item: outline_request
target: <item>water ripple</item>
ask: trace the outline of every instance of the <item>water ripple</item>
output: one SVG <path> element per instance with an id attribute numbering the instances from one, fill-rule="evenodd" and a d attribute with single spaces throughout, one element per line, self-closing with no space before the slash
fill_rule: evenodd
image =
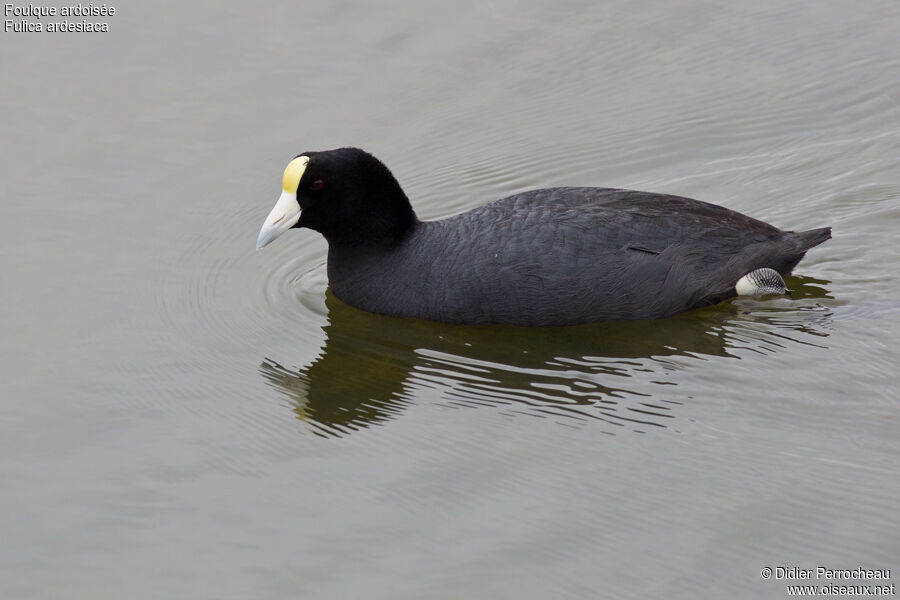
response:
<path id="1" fill-rule="evenodd" d="M 832 313 L 827 294 L 813 279 L 789 278 L 795 298 L 766 301 L 737 300 L 661 321 L 608 323 L 562 328 L 539 329 L 491 326 L 459 326 L 375 315 L 346 306 L 328 292 L 326 299 L 325 343 L 317 357 L 303 367 L 286 367 L 291 361 L 266 357 L 258 369 L 263 378 L 287 400 L 295 415 L 319 434 L 343 436 L 356 430 L 386 423 L 402 414 L 410 404 L 431 397 L 437 405 L 450 409 L 491 409 L 510 417 L 528 415 L 578 427 L 594 421 L 607 433 L 626 430 L 641 433 L 671 427 L 688 400 L 680 386 L 703 362 L 792 352 L 801 347 L 826 350 Z"/>

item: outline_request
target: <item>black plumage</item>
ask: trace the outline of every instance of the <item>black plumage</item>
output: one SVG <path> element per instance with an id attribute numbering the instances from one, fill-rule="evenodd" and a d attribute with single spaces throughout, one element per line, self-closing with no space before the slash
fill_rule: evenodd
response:
<path id="1" fill-rule="evenodd" d="M 542 189 L 518 194 L 443 220 L 419 221 L 400 185 L 381 162 L 359 149 L 344 148 L 304 154 L 310 158 L 296 194 L 302 212 L 295 227 L 308 227 L 322 233 L 328 242 L 328 279 L 333 293 L 346 303 L 371 312 L 455 323 L 498 323 L 535 326 L 566 325 L 597 321 L 660 318 L 734 297 L 736 280 L 757 268 L 770 267 L 785 277 L 809 249 L 830 238 L 830 228 L 792 233 L 717 205 L 677 196 L 607 188 L 569 187 Z"/>

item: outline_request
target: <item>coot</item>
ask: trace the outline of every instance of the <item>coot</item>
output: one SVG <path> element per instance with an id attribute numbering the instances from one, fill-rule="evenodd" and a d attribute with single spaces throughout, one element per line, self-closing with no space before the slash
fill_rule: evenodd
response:
<path id="1" fill-rule="evenodd" d="M 830 227 L 801 232 L 785 231 L 731 210 L 689 198 L 629 190 L 586 187 L 557 187 L 520 193 L 443 220 L 419 221 L 399 183 L 383 163 L 357 147 L 303 153 L 289 163 L 283 175 L 283 192 L 260 231 L 256 248 L 262 248 L 290 228 L 306 227 L 320 232 L 328 242 L 327 270 L 330 289 L 342 301 L 369 312 L 462 324 L 509 324 L 531 326 L 558 326 L 610 320 L 663 318 L 701 306 L 714 304 L 736 295 L 785 292 L 783 280 L 811 248 L 832 237 Z"/>

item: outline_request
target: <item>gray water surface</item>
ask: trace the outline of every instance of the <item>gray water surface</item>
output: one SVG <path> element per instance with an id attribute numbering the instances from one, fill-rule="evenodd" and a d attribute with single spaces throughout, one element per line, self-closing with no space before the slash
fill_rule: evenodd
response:
<path id="1" fill-rule="evenodd" d="M 900 328 L 900 4 L 893 2 L 499 2 L 464 3 L 275 2 L 254 10 L 235 2 L 121 2 L 105 33 L 0 33 L 0 139 L 2 279 L 0 316 L 0 598 L 782 598 L 793 581 L 761 578 L 763 567 L 900 569 L 900 391 L 897 383 Z M 291 231 L 263 251 L 253 251 L 260 225 L 277 197 L 283 168 L 296 153 L 344 145 L 365 147 L 391 167 L 422 218 L 441 218 L 535 186 L 594 185 L 665 192 L 715 202 L 791 230 L 833 226 L 835 238 L 810 252 L 788 283 L 794 298 L 742 299 L 657 322 L 609 323 L 570 328 L 460 327 L 370 315 L 343 304 L 327 291 L 325 240 L 310 230 Z"/>

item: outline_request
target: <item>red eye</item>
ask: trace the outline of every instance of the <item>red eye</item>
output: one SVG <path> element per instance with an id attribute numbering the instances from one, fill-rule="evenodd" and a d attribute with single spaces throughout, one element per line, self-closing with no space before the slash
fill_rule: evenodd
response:
<path id="1" fill-rule="evenodd" d="M 324 186 L 324 181 L 321 179 L 317 179 L 319 180 L 315 180 L 312 184 L 312 189 L 315 190 L 319 190 L 323 188 Z"/>

